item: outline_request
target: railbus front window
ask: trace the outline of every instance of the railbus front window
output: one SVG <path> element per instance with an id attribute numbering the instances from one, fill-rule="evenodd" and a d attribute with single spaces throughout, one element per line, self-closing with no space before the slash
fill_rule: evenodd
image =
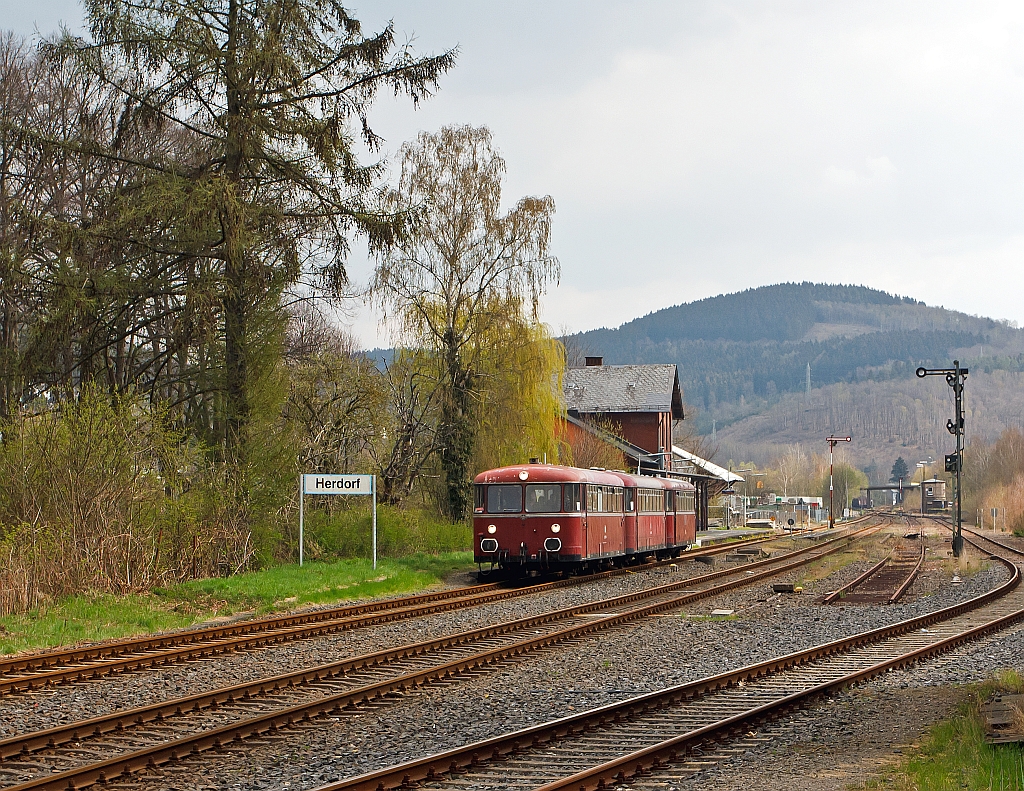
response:
<path id="1" fill-rule="evenodd" d="M 561 511 L 562 493 L 560 484 L 527 484 L 526 489 L 526 513 L 557 513 Z"/>
<path id="2" fill-rule="evenodd" d="M 474 513 L 484 513 L 485 509 L 485 486 L 480 484 L 474 485 Z"/>
<path id="3" fill-rule="evenodd" d="M 523 496 L 522 486 L 517 484 L 505 485 L 492 485 L 488 486 L 487 495 L 487 512 L 491 514 L 518 513 L 522 512 Z"/>

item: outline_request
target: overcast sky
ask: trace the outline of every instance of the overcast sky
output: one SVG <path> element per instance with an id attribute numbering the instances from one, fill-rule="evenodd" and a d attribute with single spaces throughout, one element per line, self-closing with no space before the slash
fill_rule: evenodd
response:
<path id="1" fill-rule="evenodd" d="M 544 299 L 544 319 L 556 330 L 614 326 L 655 309 L 752 286 L 795 280 L 864 284 L 972 313 L 1024 321 L 1024 3 L 778 2 L 585 1 L 448 2 L 376 1 L 352 4 L 369 29 L 393 19 L 401 39 L 411 38 L 422 53 L 460 46 L 459 62 L 436 96 L 415 112 L 407 102 L 384 98 L 373 119 L 390 152 L 417 133 L 451 123 L 487 124 L 507 162 L 506 203 L 526 194 L 551 194 L 557 205 L 553 246 L 562 266 L 561 284 Z M 0 24 L 27 35 L 81 22 L 78 6 L 68 0 L 0 0 Z M 389 342 L 371 315 L 357 311 L 353 328 L 366 346 Z M 357 252 L 349 268 L 355 281 L 366 282 L 370 264 Z"/>

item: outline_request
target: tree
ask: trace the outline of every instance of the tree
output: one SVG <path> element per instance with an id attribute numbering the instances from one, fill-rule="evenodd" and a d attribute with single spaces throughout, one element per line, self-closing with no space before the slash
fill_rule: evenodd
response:
<path id="1" fill-rule="evenodd" d="M 909 481 L 909 469 L 905 461 L 902 457 L 898 457 L 893 466 L 891 471 L 890 482 L 897 483 L 902 480 Z"/>
<path id="2" fill-rule="evenodd" d="M 868 478 L 862 471 L 842 461 L 838 461 L 834 465 L 832 478 L 834 495 L 837 511 L 836 517 L 842 516 L 842 509 L 850 506 L 853 498 L 858 494 L 860 490 L 868 485 Z M 829 478 L 828 469 L 825 468 L 820 479 L 819 490 L 820 494 L 827 502 L 829 494 Z"/>
<path id="3" fill-rule="evenodd" d="M 306 303 L 299 303 L 293 311 L 286 340 L 286 358 L 289 369 L 289 392 L 284 408 L 284 419 L 299 431 L 301 469 L 305 472 L 340 473 L 358 472 L 371 438 L 377 433 L 379 416 L 386 412 L 386 400 L 380 374 L 373 362 L 357 352 L 354 338 L 335 327 L 319 312 Z"/>
<path id="4" fill-rule="evenodd" d="M 612 442 L 616 439 L 621 439 L 621 425 L 610 419 L 598 417 L 587 421 L 591 431 L 578 430 L 572 431 L 565 441 L 565 453 L 569 464 L 586 469 L 594 467 L 616 470 L 626 470 L 626 457 Z"/>
<path id="5" fill-rule="evenodd" d="M 814 467 L 814 460 L 803 453 L 799 445 L 787 446 L 785 453 L 772 461 L 768 468 L 767 486 L 777 491 L 781 491 L 784 496 L 807 494 L 811 488 L 810 481 L 815 474 Z"/>
<path id="6" fill-rule="evenodd" d="M 280 336 L 280 294 L 296 282 L 312 260 L 319 284 L 335 295 L 341 293 L 348 234 L 354 230 L 367 234 L 372 249 L 388 243 L 400 229 L 403 218 L 381 214 L 374 207 L 382 166 L 361 164 L 356 153 L 356 136 L 373 151 L 380 142 L 369 126 L 367 112 L 376 93 L 384 87 L 410 96 L 415 104 L 432 93 L 439 77 L 454 64 L 454 50 L 434 57 L 415 57 L 408 48 L 396 48 L 392 25 L 369 38 L 339 0 L 84 0 L 92 43 L 65 35 L 54 56 L 69 55 L 126 99 L 123 126 L 148 125 L 190 143 L 187 156 L 169 156 L 158 150 L 129 158 L 140 175 L 122 194 L 151 207 L 156 201 L 176 218 L 156 234 L 122 240 L 172 257 L 213 262 L 223 346 L 223 440 L 237 451 L 250 420 L 254 385 L 265 346 Z"/>
<path id="7" fill-rule="evenodd" d="M 512 372 L 509 352 L 532 340 L 540 294 L 558 277 L 558 261 L 548 252 L 554 201 L 549 197 L 524 197 L 505 215 L 500 210 L 504 162 L 492 145 L 491 132 L 485 127 L 448 126 L 435 134 L 421 133 L 415 142 L 402 146 L 399 183 L 389 198 L 392 211 L 413 213 L 412 228 L 380 251 L 371 291 L 388 316 L 396 318 L 408 342 L 431 353 L 440 394 L 437 438 L 444 490 L 443 509 L 451 518 L 462 518 L 469 510 L 470 465 L 474 450 L 479 400 L 487 384 L 483 377 L 486 370 Z M 506 382 L 515 375 L 500 377 Z"/>

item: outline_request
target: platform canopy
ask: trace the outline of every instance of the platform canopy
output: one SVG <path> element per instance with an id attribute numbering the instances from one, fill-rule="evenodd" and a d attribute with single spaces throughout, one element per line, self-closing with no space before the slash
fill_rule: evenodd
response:
<path id="1" fill-rule="evenodd" d="M 719 479 L 728 484 L 745 481 L 741 476 L 685 450 L 673 444 L 672 451 L 673 471 L 683 467 L 693 467 L 696 472 Z"/>

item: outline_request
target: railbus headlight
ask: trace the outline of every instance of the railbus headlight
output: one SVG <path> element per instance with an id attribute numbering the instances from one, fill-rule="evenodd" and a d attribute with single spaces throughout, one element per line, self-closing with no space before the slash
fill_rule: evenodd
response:
<path id="1" fill-rule="evenodd" d="M 487 533 L 492 534 L 496 533 L 496 525 L 492 524 L 487 526 Z"/>
<path id="2" fill-rule="evenodd" d="M 551 525 L 551 531 L 552 533 L 556 533 L 560 532 L 560 525 L 557 523 L 555 523 Z"/>

